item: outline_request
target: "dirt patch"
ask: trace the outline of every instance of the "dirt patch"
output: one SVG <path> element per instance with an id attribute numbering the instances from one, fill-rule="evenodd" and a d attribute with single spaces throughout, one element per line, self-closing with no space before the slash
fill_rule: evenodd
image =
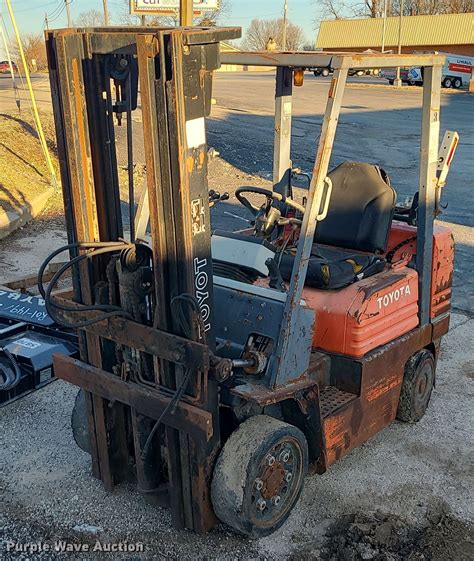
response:
<path id="1" fill-rule="evenodd" d="M 50 187 L 50 176 L 34 125 L 32 116 L 26 112 L 20 113 L 11 113 L 1 112 L 0 117 L 0 208 L 6 211 L 17 211 L 23 208 L 32 199 L 46 190 Z M 41 116 L 45 135 L 56 172 L 59 175 L 53 118 L 51 112 L 43 112 Z"/>
<path id="2" fill-rule="evenodd" d="M 432 510 L 427 513 L 425 520 L 417 525 L 413 525 L 396 516 L 378 512 L 371 514 L 359 513 L 343 516 L 331 525 L 326 533 L 326 543 L 319 549 L 315 549 L 310 543 L 300 547 L 290 558 L 295 561 L 301 559 L 309 560 L 316 559 L 331 561 L 423 561 L 462 561 L 474 558 L 474 531 L 472 525 L 461 521 L 442 508 Z"/>

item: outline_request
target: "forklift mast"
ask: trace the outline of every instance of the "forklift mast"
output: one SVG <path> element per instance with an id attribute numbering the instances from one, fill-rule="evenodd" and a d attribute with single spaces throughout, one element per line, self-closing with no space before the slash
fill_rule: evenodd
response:
<path id="1" fill-rule="evenodd" d="M 135 328 L 128 320 L 115 317 L 107 323 L 95 323 L 81 333 L 81 362 L 57 357 L 56 374 L 66 379 L 84 378 L 82 387 L 94 391 L 87 394 L 87 409 L 91 431 L 91 452 L 94 473 L 110 489 L 126 477 L 133 455 L 138 486 L 143 492 L 171 506 L 175 526 L 203 531 L 215 522 L 209 502 L 207 480 L 220 443 L 217 411 L 217 382 L 209 374 L 211 354 L 215 346 L 211 252 L 207 176 L 207 151 L 205 119 L 210 112 L 212 73 L 219 65 L 219 41 L 239 37 L 239 29 L 146 29 L 146 33 L 131 29 L 58 30 L 47 33 L 47 46 L 69 243 L 84 241 L 108 242 L 120 239 L 123 233 L 113 119 L 126 115 L 128 156 L 132 155 L 132 112 L 136 107 L 139 79 L 147 169 L 147 189 L 151 221 L 151 262 L 155 291 L 150 297 L 154 318 Z M 102 342 L 105 338 L 144 353 L 154 374 L 148 382 L 162 388 L 160 393 L 141 388 L 136 396 L 121 378 L 104 372 L 111 360 L 110 351 Z M 91 306 L 96 301 L 95 286 L 108 280 L 103 266 L 81 267 L 74 278 L 75 302 Z M 185 377 L 191 379 L 187 391 L 191 404 L 176 403 L 171 425 L 156 437 L 151 450 L 143 455 L 143 448 L 156 421 Z M 131 244 L 120 265 L 131 274 L 136 263 L 133 214 L 130 222 Z M 157 449 L 166 440 L 168 468 L 155 469 Z M 104 398 L 95 385 L 100 373 L 112 379 Z M 129 177 L 130 207 L 134 210 L 133 171 Z M 154 329 L 172 338 L 152 341 Z M 133 449 L 127 444 L 130 432 L 132 426 Z M 71 258 L 77 257 L 77 249 L 71 249 Z M 168 479 L 169 489 L 159 483 Z M 133 170 L 133 159 L 127 165 Z"/>

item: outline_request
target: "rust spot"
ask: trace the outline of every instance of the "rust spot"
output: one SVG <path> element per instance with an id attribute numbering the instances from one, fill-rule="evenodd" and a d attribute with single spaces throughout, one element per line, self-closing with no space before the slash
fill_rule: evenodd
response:
<path id="1" fill-rule="evenodd" d="M 281 462 L 276 461 L 272 466 L 267 466 L 262 476 L 262 480 L 264 484 L 262 491 L 262 496 L 267 500 L 271 498 L 279 493 L 283 485 L 285 474 L 285 470 Z"/>
<path id="2" fill-rule="evenodd" d="M 370 402 L 376 399 L 385 394 L 396 387 L 401 383 L 401 377 L 398 373 L 388 378 L 382 380 L 373 386 L 368 388 L 365 398 Z"/>

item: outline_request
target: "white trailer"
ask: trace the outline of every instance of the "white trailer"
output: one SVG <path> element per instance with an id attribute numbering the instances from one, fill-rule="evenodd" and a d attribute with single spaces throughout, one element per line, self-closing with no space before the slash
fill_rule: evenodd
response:
<path id="1" fill-rule="evenodd" d="M 463 87 L 467 87 L 471 78 L 472 72 L 472 68 L 474 64 L 474 57 L 444 53 L 438 53 L 446 55 L 446 61 L 442 71 L 442 86 L 448 88 L 452 87 L 456 89 Z"/>
<path id="2" fill-rule="evenodd" d="M 468 86 L 471 76 L 474 63 L 474 57 L 449 53 L 435 52 L 437 53 L 422 51 L 414 54 L 437 54 L 444 55 L 446 59 L 442 72 L 442 77 L 441 82 L 443 87 L 457 89 Z M 422 69 L 418 67 L 411 67 L 409 68 L 402 68 L 400 75 L 402 82 L 411 85 L 422 85 L 423 81 Z M 396 69 L 386 69 L 379 75 L 388 80 L 392 85 L 396 76 Z"/>

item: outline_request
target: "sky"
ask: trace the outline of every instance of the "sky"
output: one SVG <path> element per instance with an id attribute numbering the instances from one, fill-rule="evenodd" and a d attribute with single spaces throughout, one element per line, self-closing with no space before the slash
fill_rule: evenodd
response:
<path id="1" fill-rule="evenodd" d="M 51 21 L 50 28 L 68 26 L 64 6 L 64 0 L 11 0 L 20 33 L 35 32 L 43 32 L 45 13 L 49 13 L 47 18 Z M 243 34 L 253 18 L 268 19 L 273 19 L 283 15 L 284 0 L 228 0 L 231 4 L 230 14 L 218 21 L 222 25 L 242 26 Z M 316 28 L 315 20 L 319 19 L 321 15 L 316 0 L 288 0 L 290 22 L 302 26 L 308 43 L 314 43 Z M 103 10 L 103 0 L 72 0 L 70 7 L 73 20 L 81 12 L 92 9 Z M 110 17 L 118 22 L 125 9 L 124 0 L 108 0 Z M 0 11 L 11 36 L 11 27 L 5 0 L 0 0 Z M 3 45 L 0 45 L 0 52 L 3 52 Z"/>

